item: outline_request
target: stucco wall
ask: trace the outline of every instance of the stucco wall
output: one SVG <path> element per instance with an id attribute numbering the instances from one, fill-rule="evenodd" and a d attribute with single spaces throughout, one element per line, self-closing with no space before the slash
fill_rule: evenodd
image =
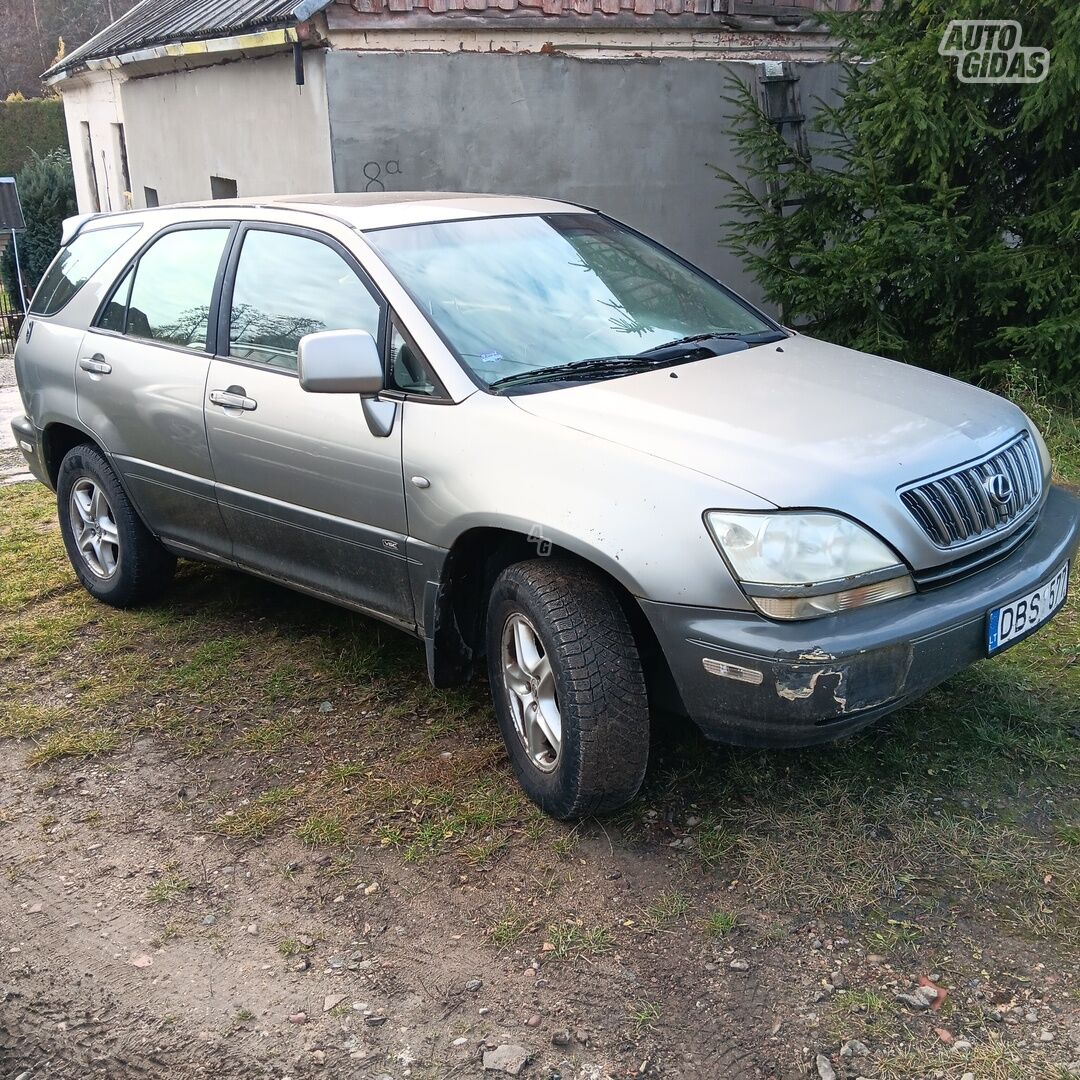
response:
<path id="1" fill-rule="evenodd" d="M 733 73 L 747 80 L 753 72 L 751 64 L 695 58 L 585 60 L 561 55 L 483 53 L 381 53 L 335 50 L 326 58 L 335 188 L 340 191 L 429 189 L 496 191 L 558 197 L 600 208 L 653 235 L 755 300 L 759 292 L 736 258 L 719 245 L 724 215 L 716 209 L 726 192 L 709 163 L 736 171 L 725 80 Z M 827 64 L 801 64 L 804 104 L 829 89 L 836 72 Z"/>
<path id="2" fill-rule="evenodd" d="M 122 74 L 109 72 L 85 73 L 64 88 L 63 103 L 79 210 L 83 213 L 128 209 L 116 126 L 124 121 L 121 97 Z M 93 170 L 92 175 L 87 142 L 87 133 L 92 150 Z M 97 196 L 95 201 L 95 179 Z"/>
<path id="3" fill-rule="evenodd" d="M 306 85 L 296 87 L 291 54 L 285 53 L 129 80 L 121 88 L 135 206 L 145 206 L 144 187 L 157 189 L 160 204 L 211 198 L 210 176 L 236 180 L 238 196 L 327 191 L 333 189 L 323 54 L 313 50 L 305 53 Z"/>

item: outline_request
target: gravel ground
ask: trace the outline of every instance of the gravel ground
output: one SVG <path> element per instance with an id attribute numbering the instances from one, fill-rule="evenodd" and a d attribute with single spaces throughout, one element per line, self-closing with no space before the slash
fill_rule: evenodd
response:
<path id="1" fill-rule="evenodd" d="M 26 472 L 25 463 L 21 453 L 15 446 L 14 439 L 9 426 L 9 417 L 22 409 L 17 394 L 13 356 L 0 356 L 0 486 L 30 479 L 30 474 Z"/>

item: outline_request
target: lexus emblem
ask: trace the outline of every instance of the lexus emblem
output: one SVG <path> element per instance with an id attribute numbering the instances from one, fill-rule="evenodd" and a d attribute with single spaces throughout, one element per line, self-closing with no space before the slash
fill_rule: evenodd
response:
<path id="1" fill-rule="evenodd" d="M 984 478 L 983 483 L 984 489 L 991 500 L 996 506 L 1004 506 L 1012 500 L 1014 495 L 1014 488 L 1008 476 L 1002 473 L 997 473 Z"/>

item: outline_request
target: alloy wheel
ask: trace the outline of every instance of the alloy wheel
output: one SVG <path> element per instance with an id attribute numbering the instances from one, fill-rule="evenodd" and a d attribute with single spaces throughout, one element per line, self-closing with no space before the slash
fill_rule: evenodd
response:
<path id="1" fill-rule="evenodd" d="M 70 521 L 76 546 L 87 568 L 98 578 L 107 579 L 115 575 L 120 559 L 120 540 L 112 508 L 105 493 L 99 484 L 89 477 L 81 477 L 72 487 L 70 498 Z"/>
<path id="2" fill-rule="evenodd" d="M 515 613 L 506 620 L 502 636 L 502 667 L 504 683 L 516 731 L 532 763 L 543 772 L 553 771 L 558 764 L 562 734 L 562 724 L 551 662 L 532 623 L 523 614 Z"/>

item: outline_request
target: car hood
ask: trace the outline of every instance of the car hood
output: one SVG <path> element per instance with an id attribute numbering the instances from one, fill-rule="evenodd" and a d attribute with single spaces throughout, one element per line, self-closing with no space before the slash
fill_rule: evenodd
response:
<path id="1" fill-rule="evenodd" d="M 511 398 L 519 408 L 546 419 L 710 475 L 783 508 L 827 508 L 841 511 L 869 525 L 917 564 L 934 561 L 912 535 L 913 524 L 898 497 L 897 487 L 988 453 L 1029 425 L 1020 409 L 991 393 L 922 369 L 797 335 L 790 339 L 656 371 Z M 630 484 L 641 481 L 638 473 L 626 477 Z"/>

